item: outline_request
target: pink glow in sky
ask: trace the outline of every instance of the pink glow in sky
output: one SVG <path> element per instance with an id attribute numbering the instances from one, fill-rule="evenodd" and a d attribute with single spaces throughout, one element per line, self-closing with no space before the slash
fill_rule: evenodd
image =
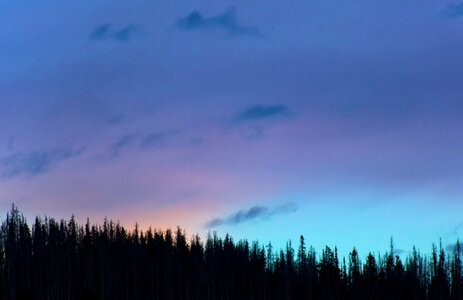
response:
<path id="1" fill-rule="evenodd" d="M 283 2 L 237 1 L 228 3 L 198 0 L 177 2 L 142 1 L 135 4 L 122 1 L 100 1 L 82 4 L 53 1 L 34 3 L 11 1 L 0 3 L 0 100 L 0 210 L 5 213 L 13 202 L 30 218 L 37 214 L 68 218 L 72 213 L 83 222 L 87 216 L 99 223 L 105 216 L 132 226 L 136 221 L 144 228 L 186 227 L 187 232 L 205 234 L 210 230 L 280 243 L 304 233 L 316 247 L 332 242 L 346 248 L 355 245 L 382 250 L 392 234 L 403 249 L 414 243 L 426 247 L 440 237 L 449 243 L 461 234 L 463 159 L 463 77 L 462 42 L 463 19 L 458 12 L 448 13 L 450 2 L 393 0 L 380 6 L 367 0 L 351 3 L 336 0 Z M 401 207 L 411 208 L 409 217 L 384 224 L 388 216 Z M 214 218 L 223 220 L 218 227 L 206 227 Z M 199 21 L 189 20 L 193 12 L 203 16 Z M 431 221 L 438 206 L 443 210 Z M 339 234 L 339 227 L 351 229 Z M 313 233 L 313 228 L 324 228 L 321 232 Z"/>

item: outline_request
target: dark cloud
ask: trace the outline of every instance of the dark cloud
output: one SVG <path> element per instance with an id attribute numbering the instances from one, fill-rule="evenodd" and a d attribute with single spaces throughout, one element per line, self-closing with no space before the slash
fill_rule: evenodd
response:
<path id="1" fill-rule="evenodd" d="M 463 16 L 463 2 L 461 3 L 455 3 L 448 5 L 444 11 L 443 10 L 443 15 L 444 17 L 452 19 L 457 18 L 461 16 Z"/>
<path id="2" fill-rule="evenodd" d="M 102 24 L 95 29 L 90 35 L 90 40 L 104 40 L 113 39 L 122 42 L 129 42 L 138 31 L 137 27 L 133 23 L 121 29 L 112 29 L 112 24 Z"/>
<path id="3" fill-rule="evenodd" d="M 111 145 L 111 157 L 117 157 L 120 153 L 122 149 L 132 147 L 137 147 L 141 148 L 146 149 L 157 147 L 162 147 L 166 146 L 167 140 L 179 131 L 173 130 L 165 131 L 155 132 L 147 134 L 128 134 L 123 136 L 118 140 Z"/>
<path id="4" fill-rule="evenodd" d="M 109 35 L 111 24 L 103 24 L 99 26 L 90 34 L 90 39 L 95 40 L 104 39 L 108 37 Z"/>
<path id="5" fill-rule="evenodd" d="M 143 137 L 141 141 L 141 145 L 143 148 L 160 147 L 164 147 L 167 139 L 169 139 L 169 138 L 177 133 L 177 131 L 165 131 L 163 132 L 156 132 L 148 134 L 144 136 Z"/>
<path id="6" fill-rule="evenodd" d="M 209 17 L 205 17 L 198 11 L 193 11 L 188 15 L 180 19 L 177 23 L 178 27 L 184 30 L 217 29 L 222 29 L 233 35 L 242 35 L 259 36 L 260 32 L 258 28 L 254 27 L 248 27 L 240 25 L 237 19 L 236 14 L 236 10 L 233 8 L 231 8 L 226 11 L 216 16 Z"/>
<path id="7" fill-rule="evenodd" d="M 61 148 L 53 148 L 55 149 L 43 150 L 39 150 L 27 153 L 19 152 L 0 158 L 0 176 L 3 178 L 10 178 L 20 176 L 35 176 L 49 171 L 52 167 L 63 161 L 80 155 L 85 149 L 73 150 Z"/>
<path id="8" fill-rule="evenodd" d="M 111 155 L 114 157 L 118 156 L 120 152 L 122 149 L 134 145 L 138 138 L 138 135 L 132 134 L 128 135 L 126 135 L 121 137 L 119 140 L 112 144 L 111 149 Z"/>
<path id="9" fill-rule="evenodd" d="M 293 212 L 297 210 L 297 206 L 293 203 L 289 203 L 284 205 L 270 209 L 264 206 L 255 206 L 247 210 L 241 210 L 225 218 L 216 218 L 206 223 L 205 227 L 208 228 L 216 227 L 222 225 L 236 225 L 248 221 L 260 218 L 270 217 L 270 216 L 278 214 Z"/>
<path id="10" fill-rule="evenodd" d="M 131 24 L 124 28 L 115 32 L 114 34 L 114 38 L 122 42 L 128 42 L 133 36 L 133 35 L 137 33 L 137 28 L 135 25 Z"/>
<path id="11" fill-rule="evenodd" d="M 283 105 L 272 105 L 268 106 L 261 105 L 257 105 L 250 107 L 237 115 L 238 121 L 248 121 L 268 118 L 277 116 L 281 115 L 285 115 L 289 112 L 287 106 Z"/>

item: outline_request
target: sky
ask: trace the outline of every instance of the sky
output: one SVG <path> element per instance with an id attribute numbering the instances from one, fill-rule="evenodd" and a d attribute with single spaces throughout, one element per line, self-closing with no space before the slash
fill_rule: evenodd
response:
<path id="1" fill-rule="evenodd" d="M 326 245 L 337 246 L 342 254 L 356 246 L 362 256 L 387 249 L 392 235 L 398 253 L 406 253 L 415 245 L 426 253 L 441 237 L 445 247 L 463 235 L 463 32 L 463 2 L 426 0 L 356 1 L 327 0 L 179 1 L 154 0 L 124 1 L 40 1 L 4 0 L 0 2 L 0 211 L 3 219 L 14 202 L 30 221 L 36 214 L 68 219 L 73 213 L 79 221 L 101 223 L 105 216 L 131 227 L 137 222 L 143 228 L 185 227 L 187 234 L 229 233 L 237 240 L 246 238 L 283 247 L 290 238 L 296 247 L 300 234 L 319 251 Z"/>

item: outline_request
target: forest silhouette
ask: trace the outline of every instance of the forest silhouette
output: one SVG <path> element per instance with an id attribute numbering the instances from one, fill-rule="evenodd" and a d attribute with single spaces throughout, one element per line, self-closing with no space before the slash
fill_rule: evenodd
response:
<path id="1" fill-rule="evenodd" d="M 395 255 L 393 244 L 385 254 L 370 254 L 362 262 L 355 247 L 346 258 L 339 259 L 336 248 L 325 247 L 320 254 L 312 247 L 308 247 L 302 235 L 295 250 L 289 241 L 285 249 L 277 251 L 271 246 L 245 240 L 235 241 L 227 234 L 223 239 L 214 234 L 209 234 L 203 243 L 197 235 L 189 239 L 179 227 L 175 232 L 156 230 L 141 231 L 137 225 L 131 232 L 117 222 L 105 220 L 102 225 L 78 225 L 73 217 L 68 221 L 36 217 L 31 228 L 19 210 L 13 206 L 0 227 L 0 299 L 181 299 L 397 299 L 463 299 L 463 287 L 459 241 L 450 254 L 442 247 L 433 246 L 432 254 L 424 255 L 414 248 L 406 258 Z"/>

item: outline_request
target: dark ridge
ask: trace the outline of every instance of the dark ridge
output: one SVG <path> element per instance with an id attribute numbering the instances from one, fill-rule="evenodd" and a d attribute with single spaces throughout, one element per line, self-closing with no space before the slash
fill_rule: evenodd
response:
<path id="1" fill-rule="evenodd" d="M 244 240 L 236 242 L 227 234 L 223 239 L 214 234 L 209 236 L 203 244 L 197 235 L 188 240 L 180 227 L 175 232 L 150 230 L 143 232 L 136 227 L 130 232 L 118 223 L 106 220 L 102 225 L 77 225 L 73 217 L 68 221 L 36 218 L 31 230 L 22 214 L 14 206 L 0 227 L 0 299 L 215 299 L 412 299 L 463 299 L 463 287 L 459 243 L 457 242 L 451 254 L 446 254 L 444 247 L 434 248 L 431 255 L 422 255 L 415 248 L 405 259 L 397 256 L 391 241 L 391 249 L 383 255 L 374 256 L 370 253 L 364 262 L 360 261 L 359 255 L 354 247 L 348 258 L 339 259 L 336 248 L 327 247 L 318 255 L 312 247 L 307 248 L 301 235 L 297 252 L 288 244 L 285 250 L 275 251 L 270 244 L 265 246 Z"/>

